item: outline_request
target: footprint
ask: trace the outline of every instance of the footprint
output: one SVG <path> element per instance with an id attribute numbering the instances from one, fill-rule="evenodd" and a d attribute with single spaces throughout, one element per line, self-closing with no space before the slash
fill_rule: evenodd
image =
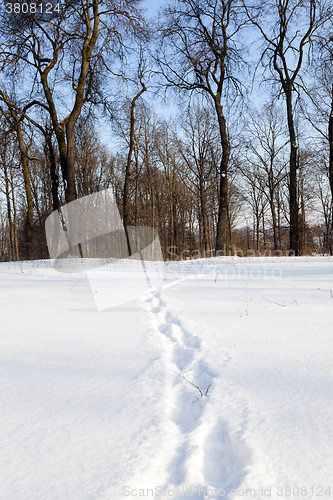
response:
<path id="1" fill-rule="evenodd" d="M 201 345 L 200 339 L 196 336 L 188 331 L 188 330 L 183 324 L 181 320 L 174 315 L 169 312 L 167 312 L 165 318 L 166 321 L 175 325 L 177 325 L 182 333 L 182 342 L 186 347 L 194 349 L 200 349 Z"/>
<path id="2" fill-rule="evenodd" d="M 174 405 L 169 414 L 169 418 L 179 427 L 180 433 L 184 435 L 191 432 L 199 425 L 199 421 L 205 404 L 204 398 L 200 396 L 199 392 L 194 387 L 193 390 L 188 390 L 185 381 L 180 380 L 178 384 L 177 396 Z M 180 385 L 183 381 L 184 385 Z"/>
<path id="3" fill-rule="evenodd" d="M 245 474 L 245 468 L 249 461 L 251 453 L 245 442 L 241 440 L 236 436 L 231 434 L 226 423 L 219 419 L 207 437 L 203 445 L 204 457 L 204 461 L 202 469 L 206 484 L 215 488 L 221 488 L 225 490 L 235 489 L 240 485 Z"/>
<path id="4" fill-rule="evenodd" d="M 197 385 L 202 389 L 203 393 L 216 376 L 214 372 L 203 359 L 198 359 L 194 367 L 192 372 L 192 376 L 194 377 L 196 385 Z"/>
<path id="5" fill-rule="evenodd" d="M 194 356 L 192 351 L 188 348 L 179 347 L 174 350 L 171 360 L 179 369 L 180 370 L 185 370 L 188 365 L 192 362 Z"/>
<path id="6" fill-rule="evenodd" d="M 193 484 L 189 481 L 224 490 L 228 496 L 230 489 L 236 488 L 241 484 L 246 472 L 246 467 L 250 459 L 250 451 L 246 444 L 236 435 L 230 432 L 227 423 L 221 419 L 215 420 L 215 415 L 209 414 L 215 407 L 206 403 L 214 399 L 213 387 L 214 381 L 218 375 L 202 357 L 200 337 L 194 334 L 198 332 L 198 325 L 182 319 L 168 310 L 168 305 L 161 297 L 161 292 L 156 292 L 146 300 L 147 308 L 156 331 L 168 338 L 171 342 L 168 354 L 169 360 L 173 364 L 175 373 L 172 383 L 172 389 L 166 410 L 171 422 L 178 427 L 178 442 L 168 466 L 169 484 Z M 215 422 L 212 428 L 208 422 Z M 200 498 L 194 494 L 193 499 Z M 181 378 L 182 373 L 185 378 Z"/>

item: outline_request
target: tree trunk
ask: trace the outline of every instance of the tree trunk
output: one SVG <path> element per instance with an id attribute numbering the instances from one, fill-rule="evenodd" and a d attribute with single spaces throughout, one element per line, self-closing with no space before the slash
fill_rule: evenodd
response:
<path id="1" fill-rule="evenodd" d="M 28 252 L 28 259 L 33 261 L 34 257 L 33 228 L 33 202 L 31 186 L 29 168 L 26 148 L 25 148 L 22 134 L 21 125 L 19 120 L 15 112 L 11 108 L 11 113 L 15 122 L 16 131 L 20 153 L 21 164 L 24 182 L 25 191 L 26 195 L 27 207 L 26 232 L 27 248 Z"/>
<path id="2" fill-rule="evenodd" d="M 3 165 L 4 173 L 5 187 L 5 191 L 7 206 L 7 213 L 9 224 L 10 246 L 10 260 L 13 261 L 17 259 L 15 259 L 14 238 L 14 231 L 11 213 L 10 191 L 9 187 L 9 183 L 7 167 L 6 162 L 4 162 Z"/>
<path id="3" fill-rule="evenodd" d="M 170 177 L 170 163 L 169 152 L 167 152 L 167 158 L 165 158 L 164 169 L 166 181 L 168 193 L 168 198 L 170 215 L 169 232 L 169 249 L 172 253 L 169 255 L 174 255 L 174 213 L 174 199 L 173 188 L 172 183 Z"/>
<path id="4" fill-rule="evenodd" d="M 259 256 L 259 245 L 260 227 L 260 213 L 258 208 L 255 213 L 256 221 L 256 251 L 258 254 Z"/>
<path id="5" fill-rule="evenodd" d="M 17 227 L 17 214 L 15 198 L 14 187 L 13 171 L 10 168 L 11 180 L 10 182 L 11 186 L 12 205 L 13 209 L 13 221 L 14 241 L 14 256 L 15 256 L 14 260 L 19 261 L 19 250 L 18 246 Z"/>
<path id="6" fill-rule="evenodd" d="M 332 87 L 331 108 L 328 125 L 329 143 L 329 179 L 332 198 L 333 200 L 333 84 Z M 332 223 L 331 228 L 333 224 L 333 220 Z"/>
<path id="7" fill-rule="evenodd" d="M 53 99 L 52 93 L 48 85 L 47 77 L 50 70 L 50 68 L 41 73 L 41 81 L 43 88 L 45 97 L 47 102 L 51 120 L 52 124 L 56 137 L 58 145 L 60 159 L 60 163 L 63 180 L 65 188 L 66 190 L 67 184 L 67 151 L 66 140 L 64 130 L 64 126 L 61 124 L 59 124 L 56 109 L 54 104 Z M 55 59 L 54 64 L 57 63 Z"/>
<path id="8" fill-rule="evenodd" d="M 230 247 L 230 251 L 234 254 L 234 249 L 232 241 L 232 229 L 231 225 L 230 208 L 229 202 L 228 200 L 227 208 L 227 212 L 228 230 L 228 242 Z"/>
<path id="9" fill-rule="evenodd" d="M 94 10 L 94 27 L 91 26 L 91 20 L 88 14 L 85 17 L 86 30 L 87 30 L 82 50 L 81 69 L 76 91 L 75 104 L 66 123 L 67 155 L 66 170 L 67 168 L 67 187 L 65 192 L 66 200 L 66 204 L 76 199 L 75 172 L 75 138 L 74 133 L 75 125 L 80 114 L 85 101 L 85 94 L 89 93 L 86 87 L 87 77 L 92 55 L 97 39 L 99 31 L 99 25 L 98 2 L 93 0 Z"/>
<path id="10" fill-rule="evenodd" d="M 155 184 L 152 178 L 152 173 L 151 173 L 149 157 L 147 153 L 146 152 L 145 159 L 147 169 L 148 179 L 150 186 L 151 193 L 152 211 L 152 228 L 155 229 Z"/>
<path id="11" fill-rule="evenodd" d="M 21 152 L 21 162 L 25 188 L 27 203 L 26 233 L 28 256 L 29 261 L 34 259 L 33 227 L 33 201 L 32 197 L 30 180 L 29 169 L 27 158 L 25 152 Z"/>
<path id="12" fill-rule="evenodd" d="M 67 150 L 66 175 L 67 183 L 66 187 L 65 192 L 66 203 L 69 203 L 77 198 L 75 180 L 75 170 L 74 166 L 75 160 L 75 143 L 74 132 L 75 124 L 76 120 L 72 119 L 69 123 L 69 119 L 66 128 Z"/>
<path id="13" fill-rule="evenodd" d="M 228 215 L 228 185 L 227 172 L 230 153 L 230 147 L 227 134 L 226 121 L 223 112 L 223 108 L 218 99 L 215 99 L 215 106 L 218 117 L 219 126 L 222 150 L 222 157 L 220 169 L 219 190 L 219 203 L 218 216 L 216 240 L 216 255 L 226 249 L 227 243 Z"/>
<path id="14" fill-rule="evenodd" d="M 278 190 L 276 194 L 277 210 L 277 227 L 278 243 L 278 247 L 280 251 L 282 246 L 281 233 L 281 213 L 280 194 L 279 190 L 280 188 L 278 186 Z"/>
<path id="15" fill-rule="evenodd" d="M 286 90 L 286 100 L 287 110 L 288 126 L 290 142 L 290 152 L 289 175 L 289 193 L 290 215 L 290 250 L 297 256 L 299 252 L 298 217 L 297 187 L 297 153 L 296 136 L 294 124 L 292 102 L 292 95 L 290 85 Z"/>
<path id="16" fill-rule="evenodd" d="M 264 254 L 266 254 L 266 242 L 265 225 L 265 214 L 263 209 L 262 212 L 262 221 L 263 227 L 262 225 L 263 231 L 263 238 L 264 250 Z"/>
<path id="17" fill-rule="evenodd" d="M 123 191 L 123 221 L 126 237 L 128 249 L 129 254 L 131 254 L 130 242 L 127 227 L 128 227 L 129 211 L 128 205 L 129 191 L 129 184 L 131 172 L 131 168 L 132 156 L 134 147 L 135 133 L 135 109 L 136 103 L 138 99 L 146 90 L 146 86 L 141 82 L 142 87 L 140 91 L 136 94 L 132 100 L 131 104 L 130 115 L 130 126 L 129 147 L 126 165 L 125 171 L 125 175 Z"/>
<path id="18" fill-rule="evenodd" d="M 50 133 L 45 135 L 45 136 L 48 153 L 49 158 L 50 162 L 50 171 L 51 183 L 52 201 L 52 205 L 53 211 L 57 211 L 60 206 L 58 194 L 59 185 L 57 172 L 56 169 L 56 160 L 51 137 Z"/>
<path id="19" fill-rule="evenodd" d="M 278 243 L 277 224 L 277 220 L 275 206 L 273 197 L 272 196 L 270 205 L 272 218 L 273 234 L 274 251 L 278 250 Z"/>
<path id="20" fill-rule="evenodd" d="M 132 157 L 134 146 L 135 122 L 135 117 L 134 112 L 136 99 L 134 98 L 131 105 L 130 118 L 130 127 L 129 148 L 126 165 L 125 172 L 125 176 L 123 190 L 123 223 L 125 231 L 129 255 L 131 254 L 131 250 L 129 237 L 128 233 L 129 215 L 129 208 L 128 204 L 129 192 L 129 185 L 131 173 L 131 167 Z"/>
<path id="21" fill-rule="evenodd" d="M 273 157 L 271 154 L 270 163 L 270 167 L 268 176 L 269 192 L 269 202 L 271 213 L 272 218 L 273 238 L 274 251 L 278 250 L 278 243 L 277 224 L 277 220 L 275 202 L 275 192 L 276 186 L 274 185 L 273 170 Z"/>
<path id="22" fill-rule="evenodd" d="M 135 197 L 135 225 L 136 227 L 139 226 L 139 180 L 140 176 L 139 165 L 139 161 L 137 153 L 135 156 L 136 170 L 136 178 Z"/>
<path id="23" fill-rule="evenodd" d="M 209 253 L 210 252 L 209 243 L 208 226 L 207 221 L 206 204 L 204 188 L 202 183 L 202 179 L 200 179 L 200 183 L 199 187 L 200 191 L 200 199 L 201 211 L 202 225 L 202 229 L 204 256 L 206 257 Z"/>

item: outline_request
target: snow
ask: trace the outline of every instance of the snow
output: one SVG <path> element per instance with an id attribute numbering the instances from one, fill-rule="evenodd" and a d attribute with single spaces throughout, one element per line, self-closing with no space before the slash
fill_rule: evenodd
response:
<path id="1" fill-rule="evenodd" d="M 333 316 L 333 258 L 317 257 L 251 258 L 223 257 L 165 264 L 162 285 L 149 289 L 142 283 L 141 262 L 133 262 L 114 267 L 123 303 L 100 310 L 94 296 L 98 286 L 95 273 L 92 288 L 87 275 L 56 272 L 50 261 L 0 264 L 1 329 L 0 342 L 0 443 L 0 498 L 4 500 L 94 500 L 146 498 L 230 499 L 235 498 L 329 498 L 333 493 L 333 362 L 332 320 Z M 150 273 L 158 263 L 148 263 Z M 107 269 L 107 277 L 113 273 L 111 263 Z"/>

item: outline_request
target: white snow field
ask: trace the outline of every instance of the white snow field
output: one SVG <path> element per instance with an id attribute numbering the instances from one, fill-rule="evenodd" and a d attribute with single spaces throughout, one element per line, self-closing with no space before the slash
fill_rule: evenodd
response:
<path id="1" fill-rule="evenodd" d="M 1 333 L 0 338 L 0 500 L 118 500 L 128 498 L 191 498 L 195 500 L 245 498 L 331 498 L 333 490 L 333 259 L 329 257 L 241 258 L 221 257 L 166 264 L 163 284 L 129 302 L 101 311 L 97 310 L 87 276 L 56 272 L 49 261 L 0 264 Z M 132 272 L 133 288 L 137 274 Z M 127 274 L 126 287 L 132 286 Z"/>

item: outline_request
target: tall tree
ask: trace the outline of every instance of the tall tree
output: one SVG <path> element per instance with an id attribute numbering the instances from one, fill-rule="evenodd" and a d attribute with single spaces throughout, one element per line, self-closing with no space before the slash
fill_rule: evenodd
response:
<path id="1" fill-rule="evenodd" d="M 313 58 L 311 66 L 311 74 L 312 80 L 311 84 L 307 86 L 306 98 L 302 104 L 302 112 L 323 141 L 325 149 L 328 148 L 328 168 L 327 172 L 330 186 L 332 201 L 333 199 L 333 71 L 332 67 L 333 61 L 333 20 L 331 16 L 327 25 L 316 37 L 314 49 L 317 56 Z"/>
<path id="2" fill-rule="evenodd" d="M 158 31 L 161 36 L 161 44 L 156 58 L 162 73 L 167 81 L 167 85 L 191 92 L 198 91 L 208 96 L 214 106 L 219 127 L 222 156 L 219 172 L 219 205 L 215 252 L 221 252 L 228 243 L 228 167 L 230 155 L 230 145 L 226 112 L 229 102 L 233 115 L 239 111 L 235 102 L 238 96 L 242 96 L 242 86 L 239 80 L 239 67 L 244 66 L 242 45 L 239 36 L 240 32 L 247 22 L 241 0 L 233 0 L 173 0 L 164 10 Z"/>
<path id="3" fill-rule="evenodd" d="M 207 209 L 208 199 L 207 195 L 213 182 L 215 171 L 214 154 L 216 146 L 216 128 L 211 118 L 211 108 L 202 107 L 198 103 L 193 109 L 188 111 L 182 121 L 182 127 L 184 138 L 181 142 L 180 150 L 183 158 L 183 164 L 179 170 L 182 177 L 198 201 L 198 205 L 200 209 L 198 216 L 200 232 L 200 248 L 206 256 L 210 251 L 210 240 Z"/>
<path id="4" fill-rule="evenodd" d="M 18 260 L 15 251 L 15 229 L 13 219 L 13 201 L 11 195 L 11 186 L 10 171 L 14 162 L 14 154 L 15 156 L 13 145 L 14 145 L 13 134 L 8 134 L 8 126 L 2 116 L 0 123 L 1 124 L 0 141 L 0 159 L 1 177 L 3 181 L 4 187 L 3 191 L 6 199 L 7 216 L 9 227 L 9 260 L 13 261 Z"/>
<path id="5" fill-rule="evenodd" d="M 6 76 L 18 78 L 24 74 L 26 78 L 21 94 L 26 110 L 38 105 L 48 112 L 57 141 L 67 204 L 76 198 L 75 179 L 75 126 L 84 106 L 88 104 L 96 105 L 103 101 L 103 79 L 107 73 L 112 74 L 112 63 L 122 57 L 127 47 L 124 39 L 134 36 L 145 36 L 144 22 L 138 7 L 141 0 L 97 0 L 77 2 L 73 0 L 66 0 L 59 12 L 51 18 L 41 18 L 34 14 L 19 14 L 15 16 L 3 16 L 0 31 L 1 40 L 0 67 Z"/>
<path id="6" fill-rule="evenodd" d="M 135 139 L 135 108 L 138 100 L 147 89 L 146 85 L 144 81 L 144 68 L 139 65 L 138 72 L 138 79 L 140 85 L 135 94 L 131 100 L 130 104 L 129 129 L 129 139 L 128 152 L 126 164 L 124 184 L 123 193 L 123 221 L 126 235 L 127 243 L 129 254 L 131 254 L 130 242 L 129 237 L 128 231 L 129 213 L 128 201 L 129 193 L 129 183 L 131 174 L 132 164 L 132 159 L 134 147 Z"/>
<path id="7" fill-rule="evenodd" d="M 304 56 L 315 32 L 329 17 L 329 9 L 325 9 L 327 2 L 315 0 L 276 0 L 263 3 L 259 1 L 255 7 L 247 7 L 245 0 L 243 0 L 249 19 L 259 29 L 264 41 L 264 48 L 261 58 L 263 65 L 270 68 L 272 74 L 276 76 L 276 80 L 279 84 L 279 92 L 284 95 L 286 106 L 286 113 L 288 126 L 290 150 L 289 171 L 290 235 L 290 249 L 296 256 L 299 252 L 298 215 L 297 186 L 297 152 L 298 148 L 295 121 L 295 98 L 302 83 L 301 72 L 304 61 Z"/>
<path id="8" fill-rule="evenodd" d="M 34 258 L 33 224 L 34 212 L 34 208 L 31 185 L 29 163 L 28 146 L 25 142 L 24 137 L 24 132 L 20 118 L 12 102 L 7 99 L 5 101 L 7 107 L 7 111 L 0 107 L 0 112 L 7 122 L 9 130 L 15 132 L 20 153 L 20 162 L 23 176 L 27 207 L 26 220 L 26 236 L 28 259 L 33 260 Z"/>
<path id="9" fill-rule="evenodd" d="M 245 149 L 242 153 L 246 162 L 240 162 L 239 167 L 243 175 L 251 185 L 255 182 L 255 186 L 264 194 L 270 207 L 273 233 L 274 250 L 278 250 L 278 220 L 276 206 L 277 191 L 280 189 L 280 185 L 286 174 L 286 164 L 284 156 L 284 150 L 287 143 L 285 133 L 285 126 L 282 112 L 272 103 L 264 106 L 261 112 L 251 112 L 250 115 L 247 130 L 247 136 L 244 137 Z"/>

